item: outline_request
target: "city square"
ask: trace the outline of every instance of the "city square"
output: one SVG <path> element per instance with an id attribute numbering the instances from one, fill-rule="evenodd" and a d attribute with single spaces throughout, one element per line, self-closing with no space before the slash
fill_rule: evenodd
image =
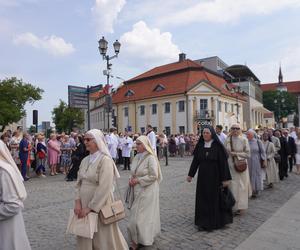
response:
<path id="1" fill-rule="evenodd" d="M 298 31 L 300 0 L 163 0 L 92 0 L 88 1 L 34 0 L 0 0 L 0 250 L 205 250 L 300 250 L 300 37 Z"/>
<path id="2" fill-rule="evenodd" d="M 292 173 L 286 181 L 275 186 L 274 190 L 267 190 L 258 198 L 250 202 L 249 209 L 244 217 L 235 217 L 234 222 L 225 229 L 215 231 L 210 233 L 200 232 L 194 227 L 195 181 L 190 184 L 186 182 L 187 173 L 192 159 L 190 158 L 171 158 L 169 161 L 169 166 L 164 166 L 164 161 L 161 161 L 163 172 L 163 181 L 160 188 L 160 206 L 161 214 L 162 232 L 157 238 L 153 247 L 149 247 L 144 249 L 159 249 L 163 250 L 188 249 L 194 250 L 207 249 L 237 249 L 242 250 L 247 248 L 238 248 L 247 238 L 265 222 L 282 206 L 293 196 L 300 191 L 300 184 L 298 176 Z M 62 249 L 70 250 L 75 248 L 75 238 L 69 235 L 65 235 L 69 211 L 74 205 L 74 182 L 68 183 L 64 181 L 62 174 L 54 177 L 47 177 L 46 180 L 35 178 L 30 182 L 26 183 L 26 187 L 30 196 L 25 202 L 24 219 L 27 227 L 27 231 L 33 250 Z M 122 191 L 124 194 L 128 184 L 129 171 L 121 171 L 122 176 L 119 183 Z M 278 248 L 271 249 L 298 249 L 299 245 L 290 246 L 290 241 L 277 244 Z M 126 237 L 126 217 L 120 224 L 121 229 Z M 299 222 L 299 214 L 294 219 Z M 298 223 L 296 228 L 300 228 L 300 223 Z M 280 228 L 280 224 L 274 227 Z"/>

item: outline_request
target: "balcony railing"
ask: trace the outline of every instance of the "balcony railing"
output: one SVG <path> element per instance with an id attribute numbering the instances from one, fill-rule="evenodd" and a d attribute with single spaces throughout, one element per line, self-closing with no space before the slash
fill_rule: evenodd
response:
<path id="1" fill-rule="evenodd" d="M 213 110 L 197 110 L 195 113 L 194 119 L 197 120 L 211 120 L 215 119 Z"/>

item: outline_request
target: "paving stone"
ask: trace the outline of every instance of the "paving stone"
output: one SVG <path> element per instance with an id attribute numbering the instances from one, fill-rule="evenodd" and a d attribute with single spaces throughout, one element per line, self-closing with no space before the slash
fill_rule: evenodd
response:
<path id="1" fill-rule="evenodd" d="M 213 249 L 233 249 L 246 239 L 263 223 L 267 220 L 284 204 L 295 194 L 300 190 L 300 177 L 294 174 L 290 174 L 288 178 L 276 185 L 273 190 L 270 189 L 264 190 L 258 198 L 249 202 L 249 208 L 247 212 L 244 216 L 235 217 L 234 222 L 225 229 L 214 231 L 210 233 L 204 232 L 198 232 L 194 225 L 194 213 L 196 181 L 194 181 L 190 184 L 185 181 L 192 158 L 189 157 L 185 158 L 169 158 L 169 166 L 164 166 L 164 162 L 162 162 L 162 170 L 164 179 L 161 184 L 160 189 L 160 200 L 162 233 L 157 238 L 153 247 L 144 248 L 147 249 L 173 250 L 180 249 L 190 250 Z M 28 197 L 25 203 L 24 218 L 28 236 L 30 240 L 33 250 L 68 250 L 75 249 L 76 238 L 69 235 L 65 235 L 65 231 L 69 213 L 69 209 L 72 209 L 74 204 L 74 182 L 65 182 L 63 174 L 51 177 L 43 178 L 33 178 L 25 184 L 28 192 Z M 119 183 L 123 194 L 126 189 L 129 175 L 129 171 L 121 171 L 121 177 Z M 127 240 L 127 218 L 119 223 L 122 232 Z"/>

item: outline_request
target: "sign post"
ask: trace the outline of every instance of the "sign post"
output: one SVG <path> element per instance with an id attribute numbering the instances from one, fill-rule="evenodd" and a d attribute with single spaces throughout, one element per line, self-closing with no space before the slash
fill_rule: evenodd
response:
<path id="1" fill-rule="evenodd" d="M 69 107 L 82 109 L 86 109 L 87 110 L 87 114 L 88 130 L 90 130 L 90 105 L 89 101 L 91 92 L 92 93 L 97 92 L 102 90 L 103 86 L 102 84 L 98 85 L 92 86 L 87 85 L 87 87 L 80 87 L 76 86 L 68 85 L 68 97 Z"/>

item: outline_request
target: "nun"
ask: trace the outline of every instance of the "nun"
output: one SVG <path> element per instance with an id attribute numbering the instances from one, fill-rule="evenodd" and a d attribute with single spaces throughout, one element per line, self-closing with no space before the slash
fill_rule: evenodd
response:
<path id="1" fill-rule="evenodd" d="M 196 193 L 195 220 L 195 225 L 198 227 L 199 231 L 211 231 L 215 229 L 223 228 L 227 224 L 232 222 L 232 212 L 221 209 L 221 193 L 223 188 L 227 188 L 230 183 L 231 177 L 227 159 L 228 157 L 226 150 L 220 141 L 214 129 L 207 125 L 202 131 L 201 136 L 194 151 L 194 157 L 188 174 L 187 181 L 190 183 L 198 170 L 198 175 Z"/>
<path id="2" fill-rule="evenodd" d="M 102 208 L 106 205 L 113 202 L 114 179 L 120 177 L 119 173 L 107 147 L 103 133 L 100 130 L 92 129 L 85 134 L 84 141 L 86 148 L 90 153 L 89 155 L 82 160 L 78 174 L 76 186 L 76 194 L 74 212 L 79 218 L 84 218 L 91 212 L 99 213 Z M 99 220 L 98 223 L 98 232 L 95 233 L 93 239 L 77 236 L 77 250 L 124 250 L 129 248 L 118 226 L 117 222 L 111 224 L 105 225 Z"/>
<path id="3" fill-rule="evenodd" d="M 153 244 L 155 236 L 159 234 L 161 230 L 160 216 L 159 195 L 159 185 L 162 180 L 162 175 L 160 165 L 155 152 L 147 136 L 142 135 L 137 138 L 136 142 L 137 154 L 134 159 L 132 165 L 131 177 L 129 181 L 129 185 L 132 191 L 131 194 L 133 194 L 131 199 L 129 199 L 130 214 L 128 226 L 128 234 L 131 245 L 130 249 L 137 249 L 141 246 L 150 246 Z"/>
<path id="4" fill-rule="evenodd" d="M 26 234 L 22 211 L 24 207 L 23 203 L 26 198 L 27 194 L 23 183 L 23 179 L 18 168 L 5 144 L 0 140 L 0 250 L 30 250 L 31 248 Z"/>

